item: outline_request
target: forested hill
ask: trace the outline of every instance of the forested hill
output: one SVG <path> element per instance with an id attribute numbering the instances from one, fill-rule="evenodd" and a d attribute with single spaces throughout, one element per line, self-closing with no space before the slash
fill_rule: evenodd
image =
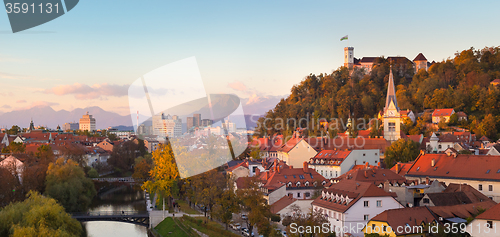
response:
<path id="1" fill-rule="evenodd" d="M 278 117 L 285 120 L 289 118 L 305 118 L 313 113 L 315 118 L 334 118 L 347 119 L 350 111 L 357 118 L 373 118 L 384 107 L 389 71 L 392 64 L 398 104 L 400 109 L 409 109 L 418 114 L 426 109 L 447 108 L 453 108 L 457 111 L 463 111 L 468 115 L 472 131 L 480 134 L 480 124 L 485 117 L 494 121 L 496 128 L 500 127 L 500 90 L 489 85 L 491 81 L 500 77 L 500 47 L 493 47 L 479 50 L 473 48 L 456 53 L 453 58 L 433 64 L 428 71 L 421 70 L 415 74 L 412 63 L 404 58 L 397 58 L 393 61 L 383 57 L 376 59 L 371 73 L 366 75 L 361 71 L 357 69 L 349 76 L 349 69 L 341 67 L 328 75 L 309 75 L 299 84 L 292 87 L 290 96 L 280 101 L 273 110 L 266 113 L 266 127 L 271 128 Z M 260 134 L 271 134 L 277 132 L 275 128 L 265 131 L 260 129 Z M 496 129 L 489 136 L 496 136 L 498 132 Z M 415 129 L 414 133 L 419 133 L 421 129 Z"/>

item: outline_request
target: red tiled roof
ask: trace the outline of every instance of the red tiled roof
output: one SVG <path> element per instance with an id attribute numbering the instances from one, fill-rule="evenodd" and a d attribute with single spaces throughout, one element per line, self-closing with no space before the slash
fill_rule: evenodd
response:
<path id="1" fill-rule="evenodd" d="M 478 213 L 478 209 L 488 209 L 494 206 L 495 206 L 495 202 L 483 202 L 479 203 L 476 203 L 464 204 L 449 206 L 433 206 L 428 208 L 436 215 L 443 218 L 444 219 L 458 217 L 464 219 L 468 218 Z"/>
<path id="2" fill-rule="evenodd" d="M 353 180 L 344 180 L 340 182 L 333 185 L 328 188 L 323 190 L 322 193 L 329 194 L 334 198 L 323 197 L 323 195 L 315 199 L 311 204 L 317 206 L 340 212 L 345 212 L 355 203 L 362 197 L 381 197 L 388 196 L 393 197 L 390 193 L 386 192 L 378 187 L 371 183 L 363 182 L 357 182 Z M 334 197 L 337 195 L 344 197 L 344 201 L 336 201 Z M 350 201 L 349 202 L 345 200 L 346 196 Z"/>
<path id="3" fill-rule="evenodd" d="M 280 151 L 287 153 L 292 149 L 299 143 L 302 138 L 292 138 L 284 144 L 279 150 Z"/>
<path id="4" fill-rule="evenodd" d="M 274 203 L 270 206 L 270 211 L 274 214 L 278 213 L 280 211 L 290 205 L 294 202 L 298 200 L 290 196 L 285 196 L 283 197 Z"/>
<path id="5" fill-rule="evenodd" d="M 500 79 L 496 79 L 490 82 L 491 83 L 493 84 L 500 83 Z"/>
<path id="6" fill-rule="evenodd" d="M 491 180 L 500 181 L 500 156 L 469 155 L 459 154 L 457 156 L 444 154 L 420 154 L 406 174 L 408 176 L 426 177 L 427 176 L 436 178 L 440 178 L 480 180 Z M 434 168 L 431 164 L 434 159 Z"/>
<path id="7" fill-rule="evenodd" d="M 317 151 L 326 150 L 331 150 L 338 149 L 342 150 L 349 149 L 347 150 L 358 149 L 380 149 L 383 153 L 387 147 L 390 146 L 390 142 L 382 138 L 360 138 L 362 137 L 356 138 L 338 137 L 333 139 L 327 138 L 305 138 L 305 141 Z"/>
<path id="8" fill-rule="evenodd" d="M 447 116 L 451 116 L 454 111 L 453 109 L 435 109 L 433 113 L 432 112 L 432 117 L 439 117 L 443 116 L 443 117 Z"/>
<path id="9" fill-rule="evenodd" d="M 298 188 L 297 184 L 300 182 L 300 188 L 309 188 L 314 187 L 314 183 L 320 185 L 326 179 L 322 176 L 312 168 L 308 168 L 306 173 L 303 168 L 295 168 L 289 167 L 285 168 L 285 166 L 279 166 L 279 168 L 267 171 L 260 174 L 259 178 L 263 181 L 264 187 L 271 191 L 280 187 L 283 185 L 287 185 L 287 189 L 289 187 Z M 265 178 L 267 174 L 267 179 Z"/>
<path id="10" fill-rule="evenodd" d="M 423 223 L 428 224 L 434 222 L 439 222 L 435 218 L 432 213 L 428 208 L 424 207 L 413 207 L 411 208 L 403 208 L 386 210 L 372 218 L 371 221 L 377 221 L 386 222 L 392 229 L 397 235 L 412 234 L 412 232 L 405 232 L 405 230 L 412 230 L 415 228 L 396 228 L 400 226 L 406 227 L 404 226 L 408 225 L 411 227 L 415 226 L 419 226 Z"/>
<path id="11" fill-rule="evenodd" d="M 317 153 L 314 157 L 310 159 L 309 163 L 312 164 L 323 164 L 323 163 L 335 165 L 340 165 L 343 161 L 351 152 L 352 151 L 340 150 L 324 150 Z"/>
<path id="12" fill-rule="evenodd" d="M 496 204 L 496 205 L 492 207 L 476 217 L 476 219 L 489 220 L 496 220 L 500 221 L 500 204 Z"/>
<path id="13" fill-rule="evenodd" d="M 361 63 L 372 63 L 379 57 L 364 57 L 358 62 Z"/>
<path id="14" fill-rule="evenodd" d="M 419 134 L 421 135 L 407 135 L 408 138 L 415 142 L 420 143 L 423 141 L 423 134 Z"/>
<path id="15" fill-rule="evenodd" d="M 427 60 L 423 54 L 421 53 L 419 53 L 415 58 L 413 61 L 427 61 Z"/>
<path id="16" fill-rule="evenodd" d="M 408 184 L 416 182 L 416 181 L 407 180 L 406 178 L 398 174 L 391 170 L 387 169 L 377 169 L 379 168 L 372 169 L 368 169 L 364 168 L 362 169 L 355 169 L 357 170 L 352 169 L 344 174 L 334 179 L 341 182 L 345 180 L 351 180 L 359 182 L 365 182 L 372 183 L 376 185 L 382 184 L 386 181 L 389 181 L 391 183 L 396 183 L 400 184 L 404 183 L 408 185 Z"/>
<path id="17" fill-rule="evenodd" d="M 474 188 L 467 184 L 462 184 L 450 183 L 443 192 L 446 193 L 462 192 L 466 194 L 469 199 L 474 203 L 481 202 L 486 202 L 484 201 L 492 202 L 492 200 Z"/>
<path id="18" fill-rule="evenodd" d="M 467 117 L 467 114 L 465 112 L 459 111 L 461 112 L 457 112 L 457 116 L 460 118 L 461 117 Z"/>

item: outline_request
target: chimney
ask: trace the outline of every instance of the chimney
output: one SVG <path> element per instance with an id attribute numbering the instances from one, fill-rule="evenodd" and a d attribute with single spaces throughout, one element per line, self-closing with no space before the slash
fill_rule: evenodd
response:
<path id="1" fill-rule="evenodd" d="M 369 169 L 369 162 L 366 162 L 365 165 L 365 169 Z"/>
<path id="2" fill-rule="evenodd" d="M 278 164 L 276 167 L 276 170 L 279 174 L 280 170 L 280 166 Z"/>
<path id="3" fill-rule="evenodd" d="M 457 157 L 457 153 L 453 153 L 453 157 L 456 158 Z"/>
<path id="4" fill-rule="evenodd" d="M 434 157 L 431 161 L 431 166 L 434 167 L 435 165 L 435 161 Z"/>
<path id="5" fill-rule="evenodd" d="M 260 170 L 261 169 L 257 168 L 255 174 L 257 176 L 261 175 L 260 174 Z"/>
<path id="6" fill-rule="evenodd" d="M 430 185 L 430 180 L 428 176 L 426 178 L 426 184 L 429 185 Z"/>
<path id="7" fill-rule="evenodd" d="M 269 178 L 269 172 L 265 172 L 265 179 L 268 180 Z"/>
<path id="8" fill-rule="evenodd" d="M 293 166 L 291 165 L 288 167 L 291 169 L 293 169 Z"/>
<path id="9" fill-rule="evenodd" d="M 381 168 L 381 163 L 380 160 L 377 164 L 377 168 Z"/>
<path id="10" fill-rule="evenodd" d="M 368 174 L 366 169 L 364 172 L 365 179 L 366 178 L 368 178 Z"/>
<path id="11" fill-rule="evenodd" d="M 399 174 L 400 170 L 401 166 L 400 168 L 400 164 L 399 161 L 396 165 L 396 173 Z"/>
<path id="12" fill-rule="evenodd" d="M 303 169 L 304 173 L 308 173 L 309 171 L 308 167 L 308 163 L 306 162 L 307 161 L 303 162 Z"/>

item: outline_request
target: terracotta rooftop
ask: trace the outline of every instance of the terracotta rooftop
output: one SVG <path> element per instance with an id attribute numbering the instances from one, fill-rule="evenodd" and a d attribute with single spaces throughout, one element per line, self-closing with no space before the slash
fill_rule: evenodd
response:
<path id="1" fill-rule="evenodd" d="M 419 53 L 415 58 L 413 61 L 428 61 L 422 53 Z"/>
<path id="2" fill-rule="evenodd" d="M 306 142 L 317 151 L 326 150 L 337 150 L 368 149 L 380 149 L 383 153 L 387 147 L 390 146 L 390 142 L 382 138 L 360 138 L 362 137 L 356 138 L 338 137 L 333 139 L 327 138 L 305 138 Z"/>
<path id="3" fill-rule="evenodd" d="M 399 226 L 405 226 L 409 225 L 411 227 L 415 226 L 419 226 L 423 223 L 427 224 L 439 222 L 435 218 L 430 210 L 426 207 L 413 207 L 411 208 L 403 208 L 386 210 L 371 219 L 373 221 L 377 221 L 386 222 L 392 229 L 397 235 L 412 234 L 411 232 L 405 232 L 405 230 L 413 230 L 413 228 L 396 228 Z"/>
<path id="4" fill-rule="evenodd" d="M 428 193 L 426 194 L 427 196 L 432 202 L 435 206 L 448 206 L 473 203 L 472 202 L 464 192 L 444 192 L 440 193 Z"/>
<path id="5" fill-rule="evenodd" d="M 403 183 L 408 184 L 406 185 L 417 181 L 410 181 L 402 176 L 397 174 L 391 170 L 387 169 L 379 169 L 377 168 L 373 169 L 369 169 L 363 168 L 365 169 L 361 169 L 351 170 L 342 175 L 338 177 L 333 179 L 333 180 L 341 182 L 345 180 L 352 180 L 358 182 L 365 182 L 372 183 L 376 185 L 383 184 L 386 180 L 393 184 L 394 183 L 402 184 Z"/>
<path id="6" fill-rule="evenodd" d="M 492 200 L 474 188 L 467 184 L 462 184 L 450 183 L 443 192 L 446 193 L 462 192 L 467 195 L 467 196 L 472 203 L 484 202 L 488 202 L 492 201 Z"/>
<path id="7" fill-rule="evenodd" d="M 482 180 L 489 180 L 500 181 L 500 156 L 469 155 L 459 154 L 455 157 L 454 155 L 440 154 L 420 154 L 406 174 L 406 176 L 417 177 L 425 177 L 457 179 Z"/>
<path id="8" fill-rule="evenodd" d="M 496 205 L 492 207 L 476 217 L 476 219 L 491 220 L 495 220 L 500 221 L 500 204 L 496 204 Z"/>
<path id="9" fill-rule="evenodd" d="M 491 201 L 493 202 L 488 202 L 474 203 L 458 205 L 448 206 L 433 206 L 428 208 L 436 215 L 445 219 L 457 217 L 464 219 L 466 219 L 478 213 L 478 209 L 488 209 L 495 206 L 495 202 Z"/>
<path id="10" fill-rule="evenodd" d="M 283 197 L 274 203 L 270 206 L 270 211 L 274 214 L 278 213 L 280 211 L 290 205 L 294 202 L 298 200 L 290 196 L 285 196 Z"/>
<path id="11" fill-rule="evenodd" d="M 378 187 L 371 183 L 363 182 L 357 182 L 353 180 L 344 180 L 340 182 L 333 185 L 328 188 L 324 189 L 321 196 L 315 199 L 311 204 L 328 209 L 333 210 L 340 212 L 344 212 L 347 210 L 362 197 L 377 197 L 392 196 L 390 193 L 386 192 Z"/>
<path id="12" fill-rule="evenodd" d="M 450 116 L 451 116 L 453 111 L 455 110 L 452 109 L 435 109 L 433 113 L 432 114 L 433 117 Z"/>

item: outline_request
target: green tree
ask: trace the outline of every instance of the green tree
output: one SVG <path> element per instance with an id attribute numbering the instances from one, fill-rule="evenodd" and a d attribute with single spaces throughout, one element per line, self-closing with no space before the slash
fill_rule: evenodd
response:
<path id="1" fill-rule="evenodd" d="M 419 152 L 419 144 L 410 139 L 399 139 L 391 144 L 386 150 L 385 157 L 384 161 L 388 169 L 394 166 L 398 162 L 408 162 L 414 160 L 418 156 Z"/>
<path id="2" fill-rule="evenodd" d="M 216 199 L 216 203 L 214 209 L 213 215 L 218 218 L 221 222 L 225 224 L 226 230 L 228 229 L 228 225 L 230 221 L 231 221 L 233 217 L 232 216 L 233 213 L 238 213 L 239 209 L 238 200 L 232 188 L 223 191 L 220 196 Z"/>
<path id="3" fill-rule="evenodd" d="M 263 194 L 260 189 L 259 184 L 259 180 L 255 177 L 245 179 L 245 185 L 247 188 L 242 189 L 238 189 L 236 193 L 241 205 L 243 211 L 248 212 L 246 223 L 251 234 L 255 225 L 260 229 L 268 228 L 267 227 L 269 224 L 269 219 L 271 216 L 270 208 L 267 204 L 267 201 L 263 198 Z"/>
<path id="4" fill-rule="evenodd" d="M 98 178 L 99 176 L 99 175 L 96 169 L 92 168 L 88 171 L 88 177 L 91 178 Z"/>
<path id="5" fill-rule="evenodd" d="M 0 210 L 0 236 L 80 236 L 82 232 L 82 227 L 80 223 L 65 212 L 64 208 L 52 198 L 45 197 L 36 192 L 30 191 L 27 196 L 26 200 L 22 202 L 13 203 Z"/>
<path id="6" fill-rule="evenodd" d="M 12 129 L 7 130 L 7 133 L 10 135 L 16 135 L 21 132 L 21 128 L 19 126 L 15 125 L 14 125 L 10 128 Z"/>
<path id="7" fill-rule="evenodd" d="M 93 182 L 89 178 L 85 177 L 85 174 L 83 170 L 76 162 L 69 160 L 65 162 L 63 158 L 59 158 L 56 162 L 49 165 L 47 172 L 45 194 L 55 199 L 61 203 L 68 212 L 72 212 L 83 211 L 90 205 L 92 198 L 97 194 Z"/>

